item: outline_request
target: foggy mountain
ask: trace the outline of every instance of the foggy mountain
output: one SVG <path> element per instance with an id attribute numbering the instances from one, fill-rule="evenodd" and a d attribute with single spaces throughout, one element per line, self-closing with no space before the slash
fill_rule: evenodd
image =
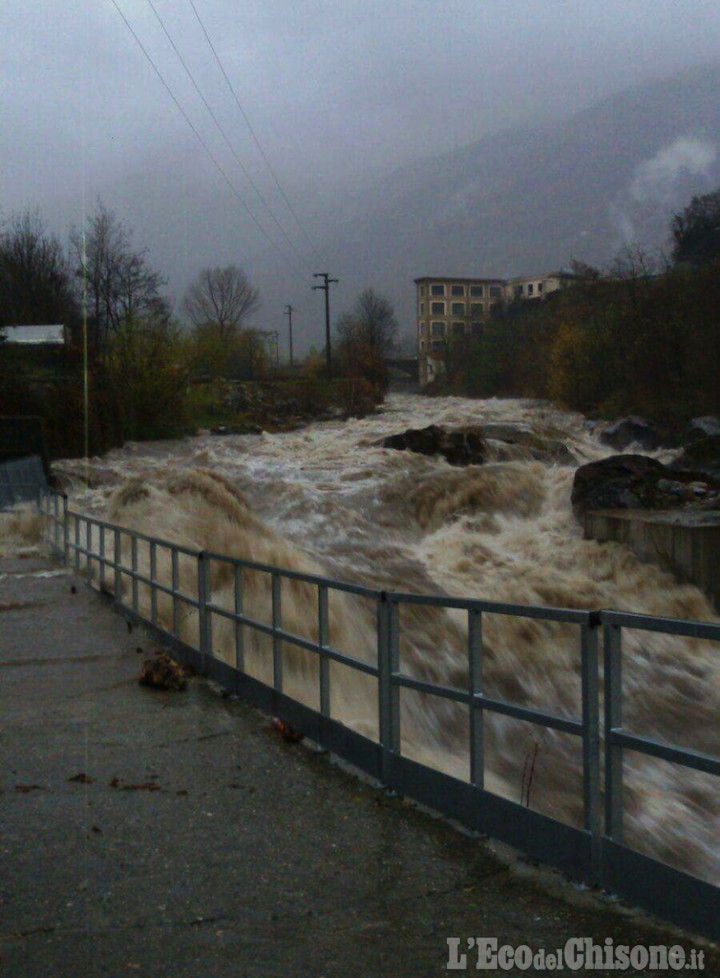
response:
<path id="1" fill-rule="evenodd" d="M 261 291 L 262 307 L 255 321 L 260 328 L 280 331 L 281 346 L 286 337 L 285 304 L 295 306 L 295 352 L 325 344 L 322 293 L 312 293 L 313 272 L 326 271 L 341 281 L 331 291 L 332 317 L 350 307 L 358 292 L 368 285 L 387 295 L 394 304 L 404 334 L 414 333 L 414 278 L 422 275 L 503 276 L 538 273 L 564 267 L 572 258 L 607 267 L 623 244 L 637 242 L 649 250 L 668 246 L 670 217 L 695 195 L 720 186 L 720 64 L 703 66 L 609 97 L 559 123 L 495 133 L 451 153 L 423 158 L 359 189 L 322 196 L 318 188 L 292 187 L 290 194 L 318 250 L 304 263 L 285 264 L 265 242 L 210 165 L 191 171 L 184 165 L 182 150 L 110 179 L 102 197 L 133 229 L 135 242 L 148 246 L 150 262 L 168 276 L 170 290 L 179 301 L 188 283 L 203 266 L 240 263 Z"/>
<path id="2" fill-rule="evenodd" d="M 610 97 L 556 126 L 503 132 L 456 151 L 405 167 L 353 200 L 335 217 L 343 231 L 330 244 L 339 277 L 357 276 L 391 295 L 404 325 L 413 325 L 414 278 L 422 275 L 503 276 L 539 273 L 564 266 L 573 258 L 606 267 L 623 244 L 636 242 L 649 249 L 667 248 L 671 216 L 695 195 L 720 186 L 720 65 L 706 66 Z"/>

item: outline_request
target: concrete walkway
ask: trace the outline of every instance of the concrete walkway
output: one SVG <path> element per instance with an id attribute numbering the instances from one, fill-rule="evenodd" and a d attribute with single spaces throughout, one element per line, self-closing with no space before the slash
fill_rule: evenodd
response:
<path id="1" fill-rule="evenodd" d="M 540 872 L 357 779 L 305 745 L 284 743 L 266 718 L 244 704 L 225 699 L 197 678 L 185 692 L 155 692 L 137 684 L 143 656 L 154 648 L 140 629 L 131 631 L 109 604 L 48 559 L 0 558 L 0 892 L 0 973 L 12 978 L 82 978 L 132 975 L 180 978 L 419 978 L 447 974 L 448 938 L 490 936 L 504 943 L 556 948 L 572 937 L 613 938 L 616 944 L 677 944 L 705 950 L 706 974 L 720 974 L 720 955 L 691 935 L 679 935 L 548 874 Z"/>

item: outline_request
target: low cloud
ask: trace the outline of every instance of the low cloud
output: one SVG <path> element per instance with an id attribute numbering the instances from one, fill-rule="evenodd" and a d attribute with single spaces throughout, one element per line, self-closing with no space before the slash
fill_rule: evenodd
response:
<path id="1" fill-rule="evenodd" d="M 673 198 L 680 179 L 685 177 L 709 177 L 712 168 L 718 157 L 717 145 L 707 140 L 683 137 L 678 139 L 663 148 L 651 158 L 639 164 L 635 169 L 629 192 L 631 198 L 638 203 L 665 202 Z"/>

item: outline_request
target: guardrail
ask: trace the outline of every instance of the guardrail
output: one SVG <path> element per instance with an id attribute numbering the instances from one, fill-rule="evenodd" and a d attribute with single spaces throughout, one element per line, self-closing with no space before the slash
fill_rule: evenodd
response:
<path id="1" fill-rule="evenodd" d="M 384 591 L 211 552 L 195 550 L 70 510 L 66 498 L 48 489 L 41 502 L 51 545 L 87 584 L 112 597 L 125 614 L 155 630 L 187 664 L 269 712 L 274 713 L 318 743 L 395 790 L 473 829 L 511 844 L 536 859 L 626 897 L 669 920 L 715 939 L 720 938 L 720 888 L 626 845 L 623 830 L 623 775 L 626 750 L 716 776 L 720 775 L 720 758 L 636 734 L 623 727 L 622 629 L 641 630 L 720 641 L 720 624 L 691 622 L 609 611 L 583 611 Z M 580 692 L 575 716 L 560 715 L 487 696 L 483 680 L 483 618 L 489 614 L 560 623 L 575 630 Z M 485 786 L 485 727 L 487 715 L 502 715 L 577 738 L 582 746 L 582 826 L 568 824 L 492 792 Z M 459 613 L 467 618 L 466 679 L 462 685 L 443 684 L 415 675 L 402 666 L 402 611 L 414 605 Z M 401 700 L 404 690 L 467 710 L 467 778 L 463 779 L 406 755 Z M 372 659 L 353 654 L 331 644 L 331 605 L 338 594 L 374 609 L 375 649 Z M 335 670 L 350 670 L 371 684 L 375 712 L 371 733 L 361 733 L 344 723 L 334 706 Z M 294 588 L 316 607 L 312 635 L 291 631 L 283 622 L 283 596 Z M 289 651 L 304 658 L 302 668 L 312 681 L 303 701 L 287 693 Z M 264 679 L 250 673 L 246 661 L 247 646 L 264 642 Z M 225 659 L 215 654 L 214 629 L 230 627 L 232 649 Z M 605 706 L 603 738 L 601 734 L 599 632 L 603 631 Z M 220 578 L 233 598 L 223 604 L 217 597 Z"/>

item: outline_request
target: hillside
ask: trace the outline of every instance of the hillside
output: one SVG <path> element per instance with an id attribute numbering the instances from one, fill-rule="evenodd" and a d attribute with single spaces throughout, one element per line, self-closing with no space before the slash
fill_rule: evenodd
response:
<path id="1" fill-rule="evenodd" d="M 425 274 L 472 274 L 510 276 L 563 266 L 571 257 L 605 266 L 624 243 L 636 241 L 652 249 L 666 244 L 670 217 L 694 195 L 720 185 L 720 101 L 720 64 L 702 67 L 613 96 L 553 127 L 515 130 L 491 136 L 451 154 L 429 158 L 399 170 L 334 213 L 334 221 L 342 229 L 323 250 L 335 255 L 335 271 L 353 279 L 362 268 L 362 278 L 391 294 L 405 322 L 412 321 L 413 297 L 412 278 Z"/>
<path id="2" fill-rule="evenodd" d="M 368 182 L 361 191 L 326 194 L 320 185 L 293 192 L 318 251 L 307 270 L 281 263 L 231 199 L 211 167 L 190 170 L 182 145 L 173 155 L 170 167 L 164 157 L 152 156 L 129 167 L 121 180 L 110 179 L 102 197 L 126 219 L 140 243 L 148 247 L 152 262 L 168 275 L 170 291 L 177 300 L 202 266 L 237 262 L 245 266 L 263 296 L 257 326 L 284 331 L 286 302 L 296 308 L 296 351 L 325 342 L 322 303 L 312 291 L 312 272 L 325 270 L 341 280 L 333 292 L 332 315 L 350 307 L 357 293 L 367 285 L 385 293 L 394 304 L 404 333 L 414 331 L 414 277 L 430 274 L 509 276 L 558 268 L 574 258 L 606 266 L 623 243 L 636 240 L 653 249 L 666 243 L 670 217 L 694 195 L 720 186 L 720 63 L 706 65 L 616 94 L 559 123 L 495 133 L 449 154 L 434 155 L 429 144 L 427 157 Z"/>

